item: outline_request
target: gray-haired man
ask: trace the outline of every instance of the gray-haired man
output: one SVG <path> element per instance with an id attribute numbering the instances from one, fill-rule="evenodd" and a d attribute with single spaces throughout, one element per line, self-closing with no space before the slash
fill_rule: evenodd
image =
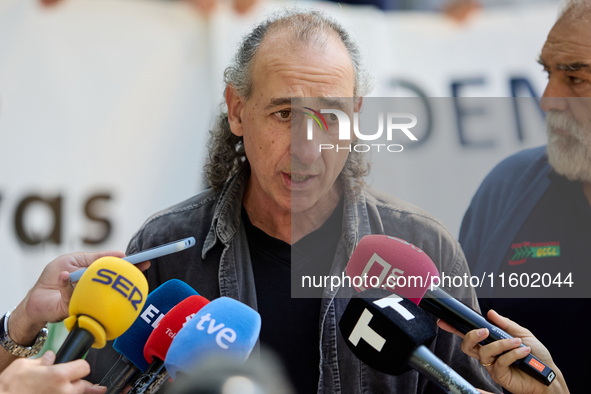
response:
<path id="1" fill-rule="evenodd" d="M 358 48 L 345 30 L 332 20 L 317 12 L 288 12 L 260 24 L 244 39 L 232 65 L 225 71 L 227 112 L 220 115 L 212 132 L 206 178 L 212 188 L 188 200 L 157 214 L 148 220 L 129 243 L 128 254 L 171 240 L 192 235 L 198 240 L 196 247 L 184 253 L 154 261 L 148 275 L 151 290 L 172 277 L 184 280 L 209 299 L 224 296 L 235 298 L 258 310 L 262 317 L 261 343 L 274 349 L 280 356 L 298 392 L 371 393 L 395 392 L 414 393 L 441 392 L 415 371 L 399 377 L 386 376 L 367 367 L 350 352 L 336 326 L 348 300 L 337 297 L 337 290 L 323 289 L 322 297 L 302 299 L 291 298 L 290 281 L 293 270 L 311 272 L 317 275 L 340 275 L 359 240 L 369 233 L 387 234 L 408 240 L 428 253 L 441 271 L 462 275 L 468 270 L 460 246 L 438 220 L 408 203 L 364 186 L 363 178 L 368 169 L 361 155 L 344 150 L 320 151 L 314 142 L 292 135 L 292 98 L 361 97 L 369 92 L 369 83 Z M 441 331 L 431 347 L 436 354 L 477 387 L 494 389 L 485 370 L 461 352 L 459 338 Z M 473 291 L 448 289 L 452 294 L 477 307 Z M 95 380 L 106 370 L 95 367 Z M 357 110 L 363 100 L 352 100 Z"/>

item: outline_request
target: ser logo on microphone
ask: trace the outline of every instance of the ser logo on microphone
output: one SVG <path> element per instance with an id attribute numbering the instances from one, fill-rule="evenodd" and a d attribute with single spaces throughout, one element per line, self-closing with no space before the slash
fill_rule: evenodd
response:
<path id="1" fill-rule="evenodd" d="M 129 280 L 116 272 L 104 268 L 97 270 L 96 274 L 99 278 L 95 277 L 90 280 L 112 287 L 115 290 L 120 293 L 130 301 L 135 310 L 138 310 L 138 305 L 142 306 L 143 296 L 139 289 Z"/>
<path id="2" fill-rule="evenodd" d="M 227 327 L 222 323 L 216 324 L 216 320 L 211 317 L 211 313 L 207 313 L 201 317 L 199 321 L 196 326 L 198 330 L 202 331 L 206 330 L 207 334 L 211 335 L 217 332 L 216 339 L 217 345 L 223 349 L 228 349 L 229 347 L 227 343 L 234 343 L 237 337 L 236 332 L 232 329 Z M 209 324 L 207 328 L 205 327 L 205 323 L 209 321 Z"/>

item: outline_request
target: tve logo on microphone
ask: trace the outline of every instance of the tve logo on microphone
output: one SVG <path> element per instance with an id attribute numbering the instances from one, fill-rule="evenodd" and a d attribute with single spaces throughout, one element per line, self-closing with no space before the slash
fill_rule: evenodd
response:
<path id="1" fill-rule="evenodd" d="M 215 338 L 217 345 L 223 349 L 229 349 L 228 343 L 234 343 L 237 337 L 236 333 L 232 328 L 226 327 L 224 323 L 220 323 L 216 325 L 216 320 L 211 317 L 211 313 L 208 313 L 200 317 L 199 321 L 196 326 L 197 329 L 201 331 L 206 330 L 207 334 L 211 335 L 217 333 Z M 209 324 L 205 327 L 207 321 Z"/>
<path id="2" fill-rule="evenodd" d="M 259 314 L 248 306 L 236 300 L 226 297 L 220 297 L 203 306 L 191 320 L 179 330 L 166 354 L 165 366 L 173 380 L 179 371 L 187 372 L 187 368 L 201 362 L 205 362 L 212 357 L 229 357 L 244 361 L 249 356 L 257 341 L 261 326 L 261 319 Z"/>

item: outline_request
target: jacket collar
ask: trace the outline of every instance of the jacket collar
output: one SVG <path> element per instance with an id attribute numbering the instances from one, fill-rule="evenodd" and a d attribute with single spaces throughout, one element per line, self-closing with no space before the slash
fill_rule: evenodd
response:
<path id="1" fill-rule="evenodd" d="M 202 251 L 202 258 L 205 259 L 207 254 L 216 244 L 218 240 L 225 244 L 229 242 L 239 229 L 241 218 L 242 199 L 245 192 L 250 174 L 250 167 L 248 163 L 244 163 L 240 168 L 226 183 L 220 194 L 210 229 L 206 237 Z"/>
<path id="2" fill-rule="evenodd" d="M 202 258 L 206 259 L 206 254 L 215 246 L 218 240 L 225 244 L 229 243 L 239 229 L 241 218 L 242 199 L 246 189 L 250 175 L 250 165 L 246 162 L 226 183 L 220 194 L 210 229 L 207 235 L 202 251 Z M 362 191 L 356 197 L 345 191 L 343 223 L 342 231 L 345 248 L 349 258 L 362 237 L 371 233 L 371 229 L 365 195 Z"/>

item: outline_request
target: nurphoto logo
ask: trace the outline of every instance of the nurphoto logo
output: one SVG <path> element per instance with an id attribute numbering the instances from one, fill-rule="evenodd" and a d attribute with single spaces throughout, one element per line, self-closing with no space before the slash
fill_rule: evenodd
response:
<path id="1" fill-rule="evenodd" d="M 418 140 L 410 130 L 417 125 L 417 118 L 414 114 L 389 112 L 384 116 L 383 112 L 378 113 L 378 130 L 372 134 L 362 134 L 359 127 L 359 113 L 354 111 L 353 127 L 353 131 L 356 138 L 362 141 L 375 141 L 382 137 L 384 130 L 384 117 L 386 120 L 386 135 L 387 141 L 392 141 L 394 131 L 400 131 L 413 142 Z M 308 107 L 302 107 L 312 113 L 304 112 L 304 114 L 308 115 L 312 118 L 307 120 L 307 139 L 312 141 L 313 135 L 314 121 L 318 125 L 321 131 L 326 132 L 330 132 L 329 123 L 338 122 L 338 139 L 342 141 L 351 139 L 351 123 L 349 117 L 345 112 L 335 109 L 321 109 L 320 112 Z M 344 150 L 360 152 L 368 152 L 372 150 L 380 151 L 380 148 L 395 153 L 402 152 L 403 146 L 399 144 L 357 144 L 353 146 L 349 145 L 342 146 L 337 143 L 336 146 L 333 144 L 319 144 L 319 150 Z M 330 114 L 328 123 L 322 114 Z"/>

